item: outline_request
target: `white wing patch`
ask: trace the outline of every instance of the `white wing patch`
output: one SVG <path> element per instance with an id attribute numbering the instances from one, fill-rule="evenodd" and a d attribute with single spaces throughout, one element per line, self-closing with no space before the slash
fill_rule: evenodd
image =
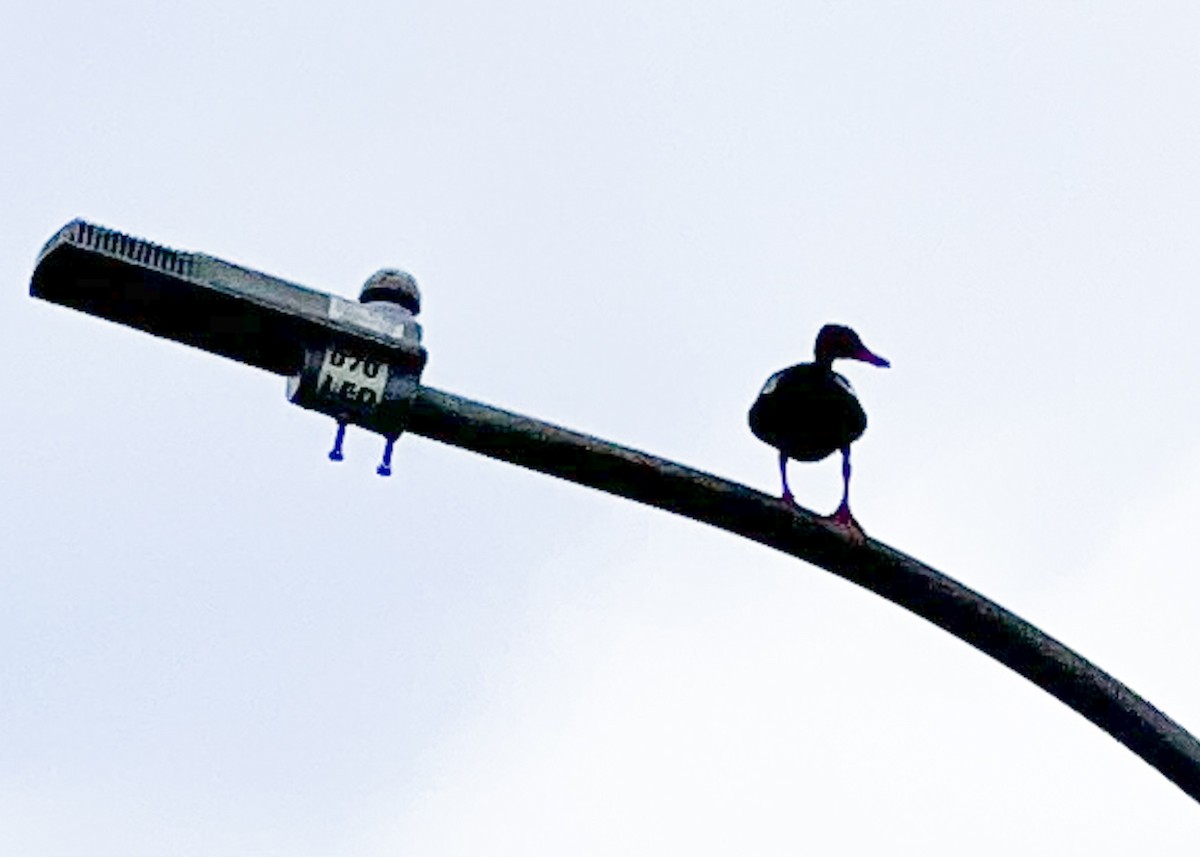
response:
<path id="1" fill-rule="evenodd" d="M 761 390 L 760 395 L 769 395 L 775 390 L 778 384 L 779 378 L 782 373 L 781 372 L 773 375 L 768 379 Z"/>
<path id="2" fill-rule="evenodd" d="M 849 381 L 843 376 L 833 372 L 833 377 L 836 383 L 837 383 L 853 396 L 854 395 L 854 391 Z"/>

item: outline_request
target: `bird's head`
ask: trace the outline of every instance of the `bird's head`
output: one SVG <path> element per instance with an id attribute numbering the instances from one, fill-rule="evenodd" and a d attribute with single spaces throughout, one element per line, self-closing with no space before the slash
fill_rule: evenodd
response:
<path id="1" fill-rule="evenodd" d="M 833 360 L 841 358 L 858 360 L 882 367 L 890 366 L 889 361 L 871 352 L 862 342 L 859 336 L 849 327 L 830 324 L 821 329 L 816 340 L 815 353 L 817 363 L 827 366 L 831 365 Z"/>

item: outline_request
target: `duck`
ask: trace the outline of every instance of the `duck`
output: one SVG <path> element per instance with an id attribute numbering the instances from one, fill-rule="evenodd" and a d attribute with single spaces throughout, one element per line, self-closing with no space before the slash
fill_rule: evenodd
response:
<path id="1" fill-rule="evenodd" d="M 850 445 L 862 436 L 867 426 L 866 414 L 847 379 L 832 368 L 836 359 L 853 359 L 886 369 L 891 363 L 868 349 L 855 331 L 845 325 L 827 324 L 820 329 L 815 343 L 815 358 L 813 362 L 797 364 L 774 373 L 765 382 L 748 415 L 749 426 L 755 437 L 778 450 L 779 471 L 782 483 L 782 501 L 795 506 L 795 500 L 788 483 L 787 468 L 789 460 L 817 462 L 840 450 L 842 458 L 843 494 L 837 511 L 820 519 L 846 535 L 852 542 L 862 544 L 866 537 L 849 509 Z"/>

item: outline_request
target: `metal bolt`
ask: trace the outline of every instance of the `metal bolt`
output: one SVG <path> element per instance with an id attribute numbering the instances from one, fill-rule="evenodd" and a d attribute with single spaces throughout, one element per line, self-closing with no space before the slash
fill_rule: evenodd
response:
<path id="1" fill-rule="evenodd" d="M 420 311 L 420 294 L 415 278 L 407 272 L 396 269 L 381 269 L 368 278 L 364 284 L 359 299 L 360 303 L 386 302 L 398 305 L 415 315 Z"/>

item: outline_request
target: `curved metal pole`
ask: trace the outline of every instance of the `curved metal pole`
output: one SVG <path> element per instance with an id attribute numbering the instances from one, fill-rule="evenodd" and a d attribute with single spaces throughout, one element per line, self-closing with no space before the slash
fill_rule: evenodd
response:
<path id="1" fill-rule="evenodd" d="M 883 597 L 946 630 L 1033 682 L 1113 736 L 1195 799 L 1200 802 L 1200 741 L 1120 682 L 1022 618 L 923 563 L 872 539 L 856 547 L 821 523 L 814 514 L 747 487 L 657 457 L 423 386 L 415 398 L 408 429 L 416 434 L 661 508 L 746 537 L 821 567 Z"/>

